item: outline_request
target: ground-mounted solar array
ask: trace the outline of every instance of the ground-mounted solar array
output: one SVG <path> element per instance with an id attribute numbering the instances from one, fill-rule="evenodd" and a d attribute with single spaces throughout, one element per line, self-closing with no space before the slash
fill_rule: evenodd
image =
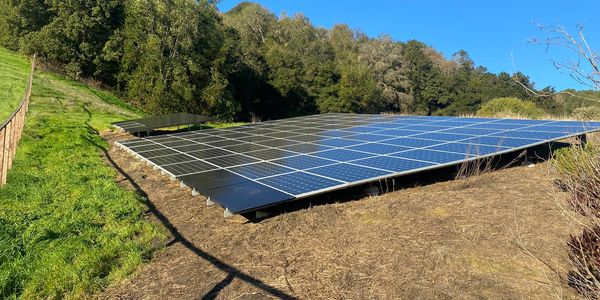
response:
<path id="1" fill-rule="evenodd" d="M 416 116 L 341 114 L 322 114 L 246 125 L 221 129 L 211 129 L 134 139 L 120 142 L 119 145 L 227 209 L 227 213 L 244 213 L 280 203 L 350 186 L 460 163 L 484 157 L 519 150 L 572 136 L 580 135 L 600 129 L 600 123 L 567 121 Z"/>

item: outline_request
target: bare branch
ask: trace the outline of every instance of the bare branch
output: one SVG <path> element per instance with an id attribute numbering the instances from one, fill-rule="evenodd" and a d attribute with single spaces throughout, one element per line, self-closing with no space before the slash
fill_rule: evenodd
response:
<path id="1" fill-rule="evenodd" d="M 573 79 L 579 83 L 600 91 L 600 54 L 591 47 L 587 41 L 584 32 L 584 27 L 581 23 L 577 25 L 578 33 L 576 36 L 573 35 L 561 25 L 545 26 L 534 21 L 535 26 L 541 31 L 547 34 L 547 37 L 542 40 L 535 39 L 531 39 L 530 43 L 538 45 L 544 45 L 547 53 L 551 46 L 558 46 L 566 48 L 570 50 L 577 55 L 577 60 L 566 62 L 559 62 L 552 60 L 553 65 L 558 69 L 563 69 L 568 71 Z"/>
<path id="2" fill-rule="evenodd" d="M 518 84 L 524 89 L 525 89 L 528 94 L 533 96 L 542 98 L 546 97 L 550 97 L 561 94 L 565 94 L 573 97 L 586 100 L 599 102 L 600 100 L 600 99 L 596 98 L 590 98 L 575 94 L 568 91 L 567 90 L 553 93 L 549 93 L 537 91 L 531 88 L 524 84 L 513 74 L 512 74 L 511 78 L 514 82 Z"/>

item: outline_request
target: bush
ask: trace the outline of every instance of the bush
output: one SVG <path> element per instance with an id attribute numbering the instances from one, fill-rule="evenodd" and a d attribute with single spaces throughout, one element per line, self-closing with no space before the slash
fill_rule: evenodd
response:
<path id="1" fill-rule="evenodd" d="M 586 147 L 573 147 L 560 149 L 555 152 L 551 163 L 555 170 L 557 175 L 557 183 L 572 195 L 570 203 L 574 210 L 586 216 L 596 216 L 600 217 L 600 149 L 592 144 L 586 144 Z"/>
<path id="2" fill-rule="evenodd" d="M 571 236 L 568 243 L 569 251 L 569 259 L 574 269 L 569 272 L 568 277 L 568 283 L 587 299 L 600 299 L 600 226 L 597 225 L 584 231 L 580 236 Z"/>
<path id="3" fill-rule="evenodd" d="M 594 106 L 585 106 L 587 107 L 583 107 L 575 108 L 572 113 L 573 117 L 579 120 L 600 120 L 600 107 Z"/>
<path id="4" fill-rule="evenodd" d="M 477 112 L 477 116 L 488 117 L 511 117 L 536 118 L 541 118 L 545 113 L 543 110 L 536 106 L 533 102 L 521 100 L 517 98 L 507 97 L 493 99 L 483 104 Z"/>

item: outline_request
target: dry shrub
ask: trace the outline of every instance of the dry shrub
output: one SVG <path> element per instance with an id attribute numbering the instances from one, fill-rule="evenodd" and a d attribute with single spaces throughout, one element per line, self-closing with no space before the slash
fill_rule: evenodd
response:
<path id="1" fill-rule="evenodd" d="M 260 123 L 262 121 L 262 117 L 261 117 L 257 115 L 253 112 L 250 112 L 250 122 L 253 123 Z"/>
<path id="2" fill-rule="evenodd" d="M 568 275 L 568 279 L 569 285 L 576 289 L 582 295 L 587 299 L 600 299 L 600 226 L 595 226 L 584 230 L 580 236 L 571 236 L 568 244 L 569 248 L 569 259 L 573 266 L 574 270 L 570 271 Z"/>
<path id="3" fill-rule="evenodd" d="M 554 157 L 551 161 L 557 175 L 557 184 L 563 189 L 571 194 L 570 204 L 574 210 L 585 216 L 591 216 L 600 217 L 600 150 L 592 144 L 588 144 L 583 147 L 573 147 L 560 149 L 554 152 Z"/>
<path id="4" fill-rule="evenodd" d="M 456 186 L 460 189 L 464 189 L 469 188 L 481 183 L 481 175 L 486 174 L 497 168 L 491 155 L 490 157 L 481 158 L 465 162 L 459 165 L 455 178 L 463 181 Z"/>
<path id="5" fill-rule="evenodd" d="M 571 195 L 569 203 L 574 210 L 587 218 L 589 223 L 580 236 L 571 236 L 568 245 L 569 251 L 568 255 L 573 269 L 568 273 L 568 283 L 580 293 L 585 299 L 600 299 L 600 226 L 598 222 L 600 217 L 600 149 L 596 143 L 592 142 L 582 146 L 574 146 L 555 151 L 551 164 L 556 172 L 558 185 Z"/>
<path id="6" fill-rule="evenodd" d="M 456 179 L 466 179 L 482 175 L 489 172 L 495 168 L 492 161 L 493 157 L 484 158 L 468 161 L 460 165 L 457 172 Z"/>

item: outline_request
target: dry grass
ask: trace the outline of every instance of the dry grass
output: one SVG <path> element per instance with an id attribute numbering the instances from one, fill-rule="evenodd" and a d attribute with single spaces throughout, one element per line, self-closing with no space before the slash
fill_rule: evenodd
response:
<path id="1" fill-rule="evenodd" d="M 459 188 L 468 179 L 444 182 L 411 188 L 354 201 L 317 206 L 276 216 L 258 223 L 245 223 L 243 218 L 223 219 L 221 208 L 204 206 L 204 197 L 192 197 L 190 192 L 122 151 L 111 149 L 109 154 L 114 161 L 148 197 L 153 215 L 170 230 L 174 237 L 166 249 L 128 281 L 109 289 L 102 297 L 124 299 L 156 299 L 167 298 L 194 299 L 207 296 L 223 299 L 251 299 L 289 296 L 312 299 L 481 298 L 574 298 L 575 292 L 566 286 L 564 275 L 569 267 L 565 245 L 570 233 L 577 232 L 581 228 L 576 222 L 565 223 L 565 217 L 577 219 L 578 215 L 558 208 L 553 194 L 563 202 L 568 195 L 554 188 L 547 164 L 539 164 L 532 167 L 516 167 L 479 175 L 481 180 Z M 114 134 L 104 135 L 109 139 L 117 138 Z M 119 181 L 129 186 L 122 176 Z"/>

